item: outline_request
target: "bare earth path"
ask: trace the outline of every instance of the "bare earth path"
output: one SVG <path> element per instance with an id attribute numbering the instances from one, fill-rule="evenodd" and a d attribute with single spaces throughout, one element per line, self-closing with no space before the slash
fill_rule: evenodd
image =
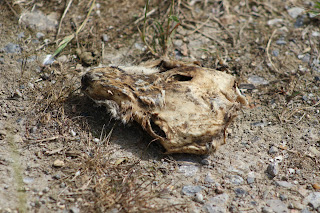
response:
<path id="1" fill-rule="evenodd" d="M 16 5 L 7 0 L 0 2 L 0 128 L 0 212 L 217 212 L 320 212 L 320 176 L 319 172 L 320 142 L 320 73 L 319 54 L 320 22 L 318 18 L 310 16 L 307 12 L 315 6 L 312 1 L 184 1 L 174 4 L 181 23 L 174 35 L 171 57 L 184 60 L 198 60 L 205 66 L 227 72 L 237 77 L 240 89 L 250 101 L 250 106 L 242 110 L 228 130 L 227 143 L 211 156 L 173 155 L 164 155 L 162 147 L 154 142 L 135 124 L 125 126 L 110 119 L 104 108 L 97 106 L 80 92 L 80 78 L 90 66 L 105 65 L 137 64 L 151 57 L 141 39 L 136 26 L 142 27 L 144 1 L 120 1 L 116 3 L 98 0 L 83 31 L 65 48 L 52 65 L 42 66 L 45 55 L 54 53 L 57 41 L 75 32 L 85 18 L 90 6 L 90 1 L 70 1 L 71 5 L 61 23 L 60 34 L 56 37 L 62 15 L 69 1 L 15 1 Z M 161 20 L 165 15 L 172 1 L 150 2 L 150 20 Z M 148 42 L 156 35 L 147 34 Z"/>

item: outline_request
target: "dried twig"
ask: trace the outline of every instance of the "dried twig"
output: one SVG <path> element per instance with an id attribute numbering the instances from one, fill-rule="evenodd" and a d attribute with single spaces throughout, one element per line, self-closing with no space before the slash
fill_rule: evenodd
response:
<path id="1" fill-rule="evenodd" d="M 213 16 L 212 19 L 220 25 L 227 33 L 232 39 L 232 46 L 235 46 L 236 42 L 234 37 L 232 33 L 228 30 L 228 28 L 223 25 L 219 19 Z"/>
<path id="2" fill-rule="evenodd" d="M 157 9 L 153 8 L 155 9 L 153 9 L 146 14 L 146 17 L 148 17 L 154 13 L 155 13 Z M 142 16 L 135 21 L 134 22 L 135 26 L 137 24 L 145 18 L 145 16 Z"/>
<path id="3" fill-rule="evenodd" d="M 64 11 L 64 12 L 60 20 L 59 25 L 56 36 L 56 40 L 60 32 L 63 19 L 64 19 L 66 14 L 70 7 L 73 1 L 74 0 L 70 0 L 68 3 L 68 4 L 65 10 Z"/>
<path id="4" fill-rule="evenodd" d="M 268 59 L 270 63 L 276 72 L 279 73 L 279 71 L 273 63 L 270 56 L 269 51 L 270 45 L 273 37 L 277 31 L 277 29 L 275 29 L 272 34 L 267 44 L 266 50 Z"/>
<path id="5" fill-rule="evenodd" d="M 210 14 L 207 20 L 204 22 L 198 27 L 191 32 L 186 35 L 190 35 L 194 33 L 200 29 L 207 24 L 210 20 L 212 15 Z"/>

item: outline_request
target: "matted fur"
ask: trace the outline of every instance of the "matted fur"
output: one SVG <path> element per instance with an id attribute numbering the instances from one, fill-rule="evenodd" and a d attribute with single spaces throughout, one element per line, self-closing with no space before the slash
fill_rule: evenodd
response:
<path id="1" fill-rule="evenodd" d="M 82 91 L 97 103 L 105 106 L 113 117 L 127 123 L 133 120 L 137 121 L 151 136 L 160 141 L 168 153 L 179 153 L 208 154 L 216 150 L 218 146 L 225 143 L 225 132 L 227 127 L 236 115 L 241 106 L 247 104 L 246 100 L 240 93 L 236 85 L 234 77 L 226 73 L 211 69 L 201 67 L 195 64 L 186 64 L 182 62 L 163 60 L 158 60 L 144 65 L 143 67 L 114 67 L 96 68 L 91 70 L 82 77 Z"/>

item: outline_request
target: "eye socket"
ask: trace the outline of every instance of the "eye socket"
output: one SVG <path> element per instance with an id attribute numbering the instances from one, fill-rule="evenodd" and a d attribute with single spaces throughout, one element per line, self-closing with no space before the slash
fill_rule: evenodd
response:
<path id="1" fill-rule="evenodd" d="M 188 76 L 179 74 L 176 74 L 172 76 L 173 79 L 177 81 L 190 81 L 194 78 L 192 76 Z"/>
<path id="2" fill-rule="evenodd" d="M 154 133 L 163 138 L 166 138 L 167 137 L 165 132 L 156 124 L 150 119 L 150 124 L 152 129 Z"/>

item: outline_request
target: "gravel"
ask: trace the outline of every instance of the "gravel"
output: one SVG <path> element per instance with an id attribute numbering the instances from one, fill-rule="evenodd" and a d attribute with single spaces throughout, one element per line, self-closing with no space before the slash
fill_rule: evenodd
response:
<path id="1" fill-rule="evenodd" d="M 199 167 L 195 165 L 189 164 L 191 165 L 183 165 L 179 166 L 179 172 L 183 173 L 184 175 L 188 177 L 196 175 L 199 169 Z"/>
<path id="2" fill-rule="evenodd" d="M 202 189 L 202 187 L 198 186 L 190 185 L 186 185 L 185 187 L 184 185 L 181 191 L 182 194 L 189 196 L 195 196 L 195 194 L 200 192 Z"/>
<path id="3" fill-rule="evenodd" d="M 320 207 L 320 192 L 314 192 L 310 193 L 307 197 L 304 198 L 303 202 L 304 204 L 312 206 L 315 210 L 316 209 Z"/>
<path id="4" fill-rule="evenodd" d="M 293 184 L 286 181 L 275 181 L 275 184 L 278 186 L 286 188 L 292 188 L 294 185 Z"/>
<path id="5" fill-rule="evenodd" d="M 19 20 L 20 24 L 35 30 L 46 31 L 55 31 L 58 24 L 58 22 L 55 16 L 54 15 L 48 16 L 44 15 L 41 11 L 37 10 L 36 10 L 32 12 L 26 12 L 21 15 Z"/>
<path id="6" fill-rule="evenodd" d="M 277 152 L 279 151 L 278 148 L 275 146 L 271 146 L 268 152 L 268 153 L 272 155 L 273 154 L 279 153 Z"/>
<path id="7" fill-rule="evenodd" d="M 279 172 L 279 167 L 277 163 L 270 163 L 267 168 L 267 172 L 271 177 L 275 177 Z"/>
<path id="8" fill-rule="evenodd" d="M 267 200 L 267 204 L 273 212 L 278 213 L 284 213 L 289 212 L 289 211 L 285 203 L 280 200 L 274 199 L 272 200 Z"/>
<path id="9" fill-rule="evenodd" d="M 304 13 L 305 10 L 302 8 L 296 7 L 292 7 L 294 8 L 291 8 L 287 10 L 289 15 L 293 18 L 295 19 L 300 15 L 303 13 Z"/>
<path id="10" fill-rule="evenodd" d="M 4 48 L 3 50 L 7 53 L 21 53 L 21 47 L 17 44 L 12 43 L 8 43 Z"/>

